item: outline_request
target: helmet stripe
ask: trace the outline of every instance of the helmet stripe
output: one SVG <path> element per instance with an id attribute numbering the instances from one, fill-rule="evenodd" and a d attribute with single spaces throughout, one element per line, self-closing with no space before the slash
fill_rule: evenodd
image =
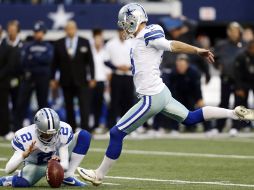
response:
<path id="1" fill-rule="evenodd" d="M 51 114 L 49 110 L 51 109 L 47 108 L 46 109 L 47 113 L 48 113 L 50 125 L 49 129 L 52 130 L 53 126 L 53 123 L 52 118 L 51 116 L 50 118 Z"/>
<path id="2" fill-rule="evenodd" d="M 48 122 L 48 129 L 50 129 L 50 125 L 49 116 L 46 110 L 44 109 L 42 110 L 45 112 Z"/>
<path id="3" fill-rule="evenodd" d="M 52 124 L 54 130 L 55 128 L 54 119 L 53 115 L 51 111 L 51 109 L 49 109 L 50 114 L 51 116 L 52 122 L 53 126 Z"/>

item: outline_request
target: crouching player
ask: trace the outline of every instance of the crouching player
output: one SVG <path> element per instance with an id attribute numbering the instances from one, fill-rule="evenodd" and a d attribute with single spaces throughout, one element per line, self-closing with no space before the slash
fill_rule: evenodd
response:
<path id="1" fill-rule="evenodd" d="M 6 165 L 5 172 L 9 174 L 17 170 L 17 168 L 24 162 L 24 166 L 18 174 L 12 176 L 8 176 L 0 178 L 0 186 L 29 187 L 37 183 L 40 179 L 46 175 L 47 161 L 52 158 L 59 158 L 61 165 L 65 171 L 63 183 L 67 185 L 76 186 L 83 186 L 87 185 L 74 177 L 74 172 L 81 162 L 89 149 L 91 138 L 90 134 L 84 130 L 73 134 L 72 129 L 67 123 L 60 121 L 58 114 L 54 110 L 47 108 L 43 108 L 37 112 L 34 118 L 34 124 L 23 128 L 16 132 L 14 139 L 12 141 L 12 145 L 15 151 L 12 157 Z"/>

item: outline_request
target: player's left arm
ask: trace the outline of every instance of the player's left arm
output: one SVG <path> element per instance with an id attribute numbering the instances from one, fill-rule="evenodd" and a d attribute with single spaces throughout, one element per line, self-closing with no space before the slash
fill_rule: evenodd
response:
<path id="1" fill-rule="evenodd" d="M 214 57 L 213 53 L 209 50 L 190 45 L 179 41 L 171 41 L 170 46 L 171 51 L 175 53 L 183 53 L 192 54 L 196 54 L 206 59 L 208 62 L 213 63 L 214 61 Z"/>

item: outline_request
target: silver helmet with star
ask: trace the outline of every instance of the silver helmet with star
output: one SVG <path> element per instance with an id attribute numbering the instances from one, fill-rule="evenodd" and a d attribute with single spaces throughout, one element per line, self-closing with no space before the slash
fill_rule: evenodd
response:
<path id="1" fill-rule="evenodd" d="M 53 144 L 56 140 L 59 133 L 60 125 L 60 120 L 58 115 L 53 109 L 47 108 L 42 108 L 35 114 L 34 119 L 34 123 L 36 127 L 36 132 L 39 140 L 43 143 L 47 145 Z"/>
<path id="2" fill-rule="evenodd" d="M 146 23 L 148 20 L 148 18 L 145 10 L 140 4 L 136 3 L 129 3 L 121 8 L 118 15 L 118 26 L 122 29 L 127 33 L 129 34 L 133 34 L 138 30 L 138 26 L 142 23 Z"/>

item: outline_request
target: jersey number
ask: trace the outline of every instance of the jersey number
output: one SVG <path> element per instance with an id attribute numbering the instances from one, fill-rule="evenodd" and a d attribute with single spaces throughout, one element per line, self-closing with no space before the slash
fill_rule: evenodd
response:
<path id="1" fill-rule="evenodd" d="M 133 66 L 131 68 L 133 76 L 135 73 L 135 68 L 133 56 L 133 48 L 131 48 L 130 53 L 131 66 Z"/>
<path id="2" fill-rule="evenodd" d="M 32 140 L 32 136 L 30 132 L 27 133 L 20 136 L 23 142 L 24 143 L 28 141 Z"/>
<path id="3" fill-rule="evenodd" d="M 52 157 L 53 153 L 53 152 L 46 153 L 42 152 L 41 152 L 37 154 L 38 157 L 37 164 L 41 165 L 39 164 L 44 164 L 48 162 L 48 160 Z"/>
<path id="4" fill-rule="evenodd" d="M 61 128 L 60 130 L 60 134 L 64 135 L 68 135 L 68 128 Z"/>

